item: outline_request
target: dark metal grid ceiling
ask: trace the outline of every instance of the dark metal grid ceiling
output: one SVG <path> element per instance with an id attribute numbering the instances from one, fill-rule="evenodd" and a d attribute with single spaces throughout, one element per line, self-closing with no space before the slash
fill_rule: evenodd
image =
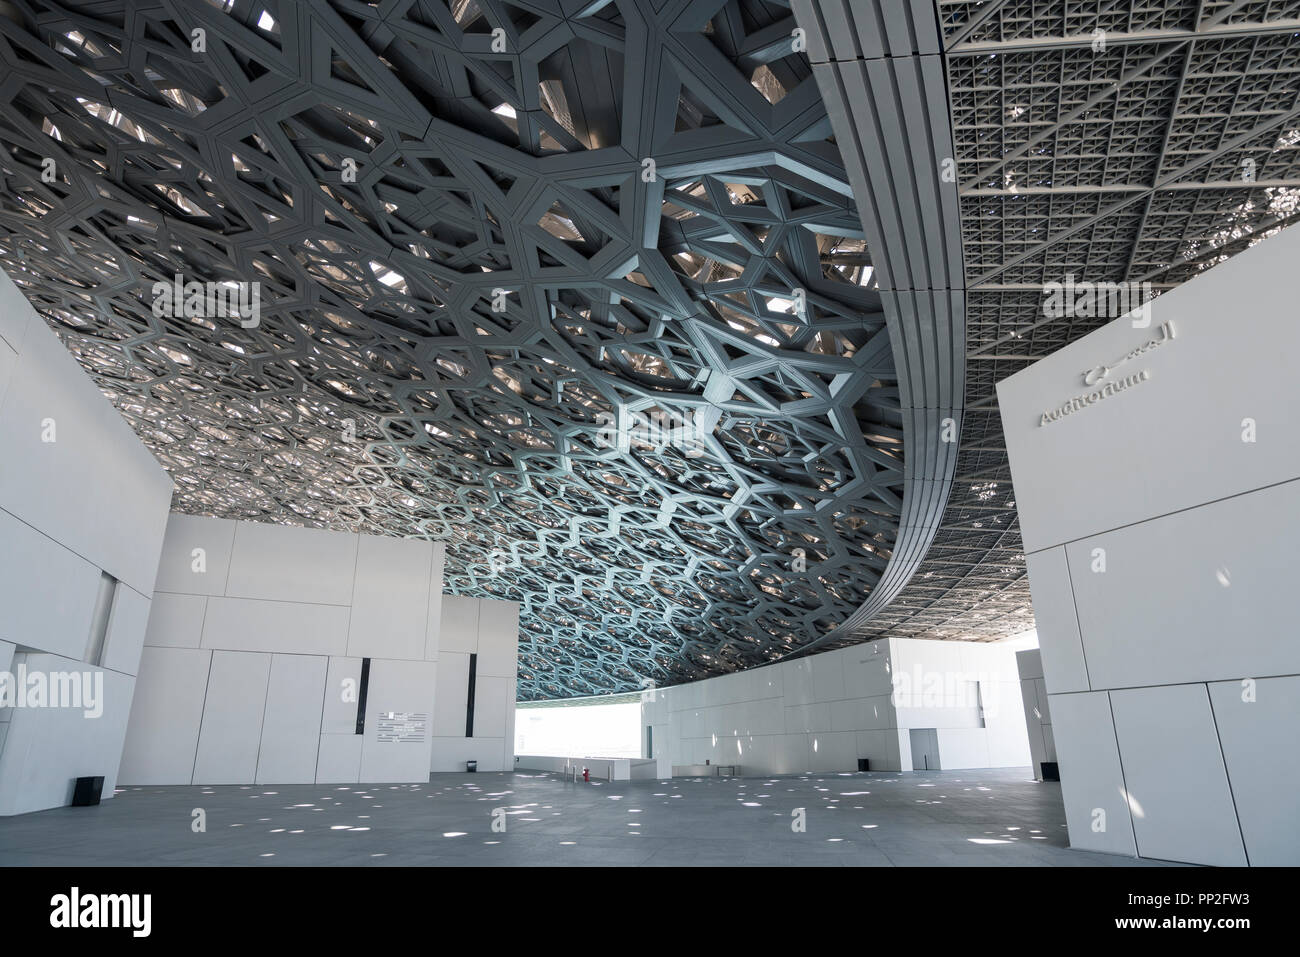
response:
<path id="1" fill-rule="evenodd" d="M 1300 2 L 1289 0 L 1146 0 L 1080 3 L 1075 0 L 939 0 L 948 68 L 968 291 L 966 407 L 956 477 L 943 522 L 926 559 L 901 595 L 857 633 L 861 635 L 993 640 L 1034 626 L 1014 498 L 994 389 L 994 384 L 1109 320 L 1043 318 L 1043 284 L 1066 280 L 1150 282 L 1155 293 L 1168 289 L 1300 218 Z"/>
<path id="2" fill-rule="evenodd" d="M 520 699 L 616 692 L 753 666 L 791 652 L 850 616 L 881 576 L 897 534 L 902 492 L 902 428 L 892 355 L 856 208 L 806 56 L 792 53 L 790 10 L 759 0 L 671 3 L 471 0 L 61 3 L 15 0 L 0 7 L 0 174 L 0 261 L 173 476 L 179 511 L 448 540 L 448 587 L 457 593 L 521 601 Z M 261 283 L 261 325 L 244 329 L 234 317 L 155 317 L 151 286 L 173 278 Z M 602 446 L 604 415 L 693 415 L 705 450 Z M 806 316 L 791 307 L 793 289 L 807 290 Z M 492 52 L 493 29 L 504 30 L 507 52 Z M 193 29 L 206 30 L 206 52 L 192 50 Z M 796 548 L 805 550 L 808 572 L 791 570 Z M 495 289 L 507 289 L 504 313 L 491 309 Z"/>

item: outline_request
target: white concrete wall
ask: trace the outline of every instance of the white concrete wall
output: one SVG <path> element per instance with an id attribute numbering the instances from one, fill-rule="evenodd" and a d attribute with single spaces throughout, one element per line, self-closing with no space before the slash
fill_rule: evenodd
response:
<path id="1" fill-rule="evenodd" d="M 901 769 L 900 734 L 895 720 L 887 643 L 877 642 L 665 689 L 644 693 L 642 723 L 652 725 L 655 754 L 661 776 L 668 776 L 673 766 L 713 764 L 739 765 L 744 775 L 846 770 L 856 770 L 858 757 L 870 758 L 872 769 Z"/>
<path id="2" fill-rule="evenodd" d="M 1293 743 L 1300 718 L 1300 644 L 1294 640 L 1293 572 L 1300 560 L 1300 392 L 1290 387 L 1300 346 L 1300 324 L 1294 322 L 1294 270 L 1300 255 L 1300 229 L 1292 227 L 1202 274 L 1153 302 L 1149 329 L 1120 318 L 1003 382 L 998 389 L 1025 547 L 1071 842 L 1076 847 L 1205 864 L 1300 864 L 1300 752 Z M 1042 413 L 1118 377 L 1145 374 L 1143 382 L 1042 426 Z M 1106 364 L 1115 371 L 1096 385 L 1084 385 L 1084 373 Z M 1161 343 L 1134 357 L 1132 351 L 1157 339 Z"/>
<path id="3" fill-rule="evenodd" d="M 502 771 L 514 768 L 518 629 L 518 603 L 487 601 L 449 595 L 443 597 L 438 703 L 433 726 L 432 767 L 434 771 L 465 771 L 465 761 L 476 760 L 478 771 Z M 476 656 L 474 735 L 466 737 L 466 707 L 471 654 Z"/>
<path id="4" fill-rule="evenodd" d="M 1040 649 L 1027 649 L 1016 652 L 1025 723 L 1028 736 L 1033 769 L 1036 779 L 1043 780 L 1042 767 L 1043 762 L 1058 762 L 1051 722 L 1050 705 L 1042 670 Z"/>
<path id="5" fill-rule="evenodd" d="M 0 272 L 0 672 L 82 672 L 103 682 L 103 714 L 91 719 L 82 708 L 0 708 L 0 814 L 22 813 L 68 804 L 76 776 L 105 776 L 103 798 L 112 798 L 172 490 L 171 480 L 13 283 Z M 98 656 L 92 650 L 92 630 L 98 631 L 96 610 L 104 574 L 113 578 L 102 589 L 110 599 L 105 640 Z"/>
<path id="6" fill-rule="evenodd" d="M 906 639 L 891 639 L 894 698 L 899 729 L 936 728 L 942 770 L 971 768 L 1028 766 L 1031 760 L 1029 742 L 1023 718 L 1022 698 L 1015 651 L 1011 646 L 992 643 Z"/>
<path id="7" fill-rule="evenodd" d="M 672 767 L 706 764 L 739 765 L 743 775 L 856 770 L 858 758 L 869 758 L 872 770 L 912 770 L 910 728 L 938 728 L 941 754 L 949 755 L 942 767 L 1022 766 L 1030 762 L 1012 651 L 985 644 L 888 639 L 644 694 L 642 724 L 651 726 L 660 776 L 668 776 Z M 986 707 L 982 727 L 980 715 L 942 690 L 969 678 L 980 682 Z M 900 665 L 908 677 L 899 681 Z"/>
<path id="8" fill-rule="evenodd" d="M 437 761 L 434 743 L 456 732 L 464 740 L 468 652 L 463 637 L 453 633 L 445 654 L 440 647 L 444 603 L 470 609 L 474 622 L 470 652 L 486 649 L 480 660 L 475 724 L 494 745 L 483 765 L 505 766 L 506 729 L 513 719 L 517 607 L 513 603 L 457 599 L 442 595 L 443 544 L 174 514 L 169 521 L 120 778 L 124 784 L 372 783 L 425 781 Z M 424 734 L 413 741 L 388 739 L 385 714 L 424 715 Z M 355 733 L 364 658 L 370 661 L 363 734 Z M 447 710 L 455 704 L 456 680 L 460 681 L 458 715 Z M 479 642 L 479 618 L 492 639 Z"/>

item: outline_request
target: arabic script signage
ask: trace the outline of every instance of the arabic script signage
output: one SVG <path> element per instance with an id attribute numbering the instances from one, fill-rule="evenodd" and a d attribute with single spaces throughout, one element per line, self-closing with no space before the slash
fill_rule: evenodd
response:
<path id="1" fill-rule="evenodd" d="M 1117 377 L 1116 370 L 1135 359 L 1173 340 L 1176 334 L 1173 321 L 1165 321 L 1158 329 L 1159 337 L 1149 340 L 1123 356 L 1109 363 L 1096 366 L 1081 373 L 1083 384 L 1093 388 L 1088 392 L 1076 396 L 1057 408 L 1043 412 L 1040 417 L 1040 428 L 1060 419 L 1134 387 L 1150 379 L 1150 370 L 1144 369 Z"/>

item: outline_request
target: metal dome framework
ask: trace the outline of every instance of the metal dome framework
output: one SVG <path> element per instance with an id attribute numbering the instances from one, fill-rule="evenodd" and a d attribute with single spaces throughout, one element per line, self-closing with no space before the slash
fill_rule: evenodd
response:
<path id="1" fill-rule="evenodd" d="M 0 262 L 175 478 L 179 511 L 447 540 L 450 591 L 521 601 L 520 699 L 565 698 L 677 683 L 882 635 L 991 641 L 1034 625 L 994 383 L 1107 321 L 1045 316 L 1043 286 L 1073 277 L 1169 288 L 1300 217 L 1300 0 L 596 0 L 169 0 L 86 2 L 15 0 L 1 6 Z M 203 282 L 261 284 L 261 322 L 247 329 L 234 316 L 155 316 L 151 288 L 177 275 Z M 938 438 L 948 420 L 960 424 L 960 442 Z"/>
<path id="2" fill-rule="evenodd" d="M 676 3 L 462 0 L 59 3 L 15 0 L 0 18 L 3 96 L 0 262 L 173 476 L 178 511 L 448 540 L 447 587 L 457 593 L 521 601 L 520 700 L 617 692 L 754 666 L 788 654 L 851 616 L 887 569 L 903 506 L 903 418 L 889 334 L 858 212 L 806 54 L 794 49 L 791 12 L 761 0 Z M 237 315 L 158 316 L 153 284 L 179 277 L 200 282 L 260 285 L 260 322 L 246 326 Z"/>

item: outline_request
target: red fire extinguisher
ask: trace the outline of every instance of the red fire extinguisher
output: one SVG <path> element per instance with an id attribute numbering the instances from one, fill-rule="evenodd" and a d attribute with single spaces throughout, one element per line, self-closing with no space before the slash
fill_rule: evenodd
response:
<path id="1" fill-rule="evenodd" d="M 589 773 L 590 773 L 588 768 L 584 767 L 583 772 L 583 777 L 585 783 L 590 781 Z"/>

